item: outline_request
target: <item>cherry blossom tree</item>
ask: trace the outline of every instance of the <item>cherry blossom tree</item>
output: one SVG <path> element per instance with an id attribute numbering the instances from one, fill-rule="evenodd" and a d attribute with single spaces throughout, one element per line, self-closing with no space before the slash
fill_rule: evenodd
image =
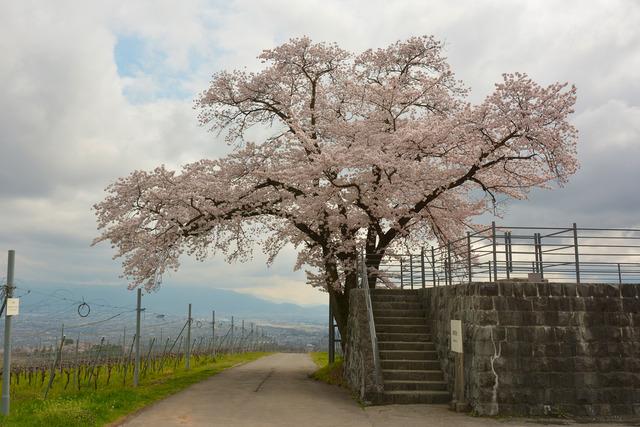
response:
<path id="1" fill-rule="evenodd" d="M 131 280 L 130 287 L 156 288 L 165 269 L 177 269 L 183 252 L 202 260 L 215 253 L 223 253 L 229 261 L 247 259 L 258 244 L 272 260 L 286 244 L 298 249 L 297 268 L 306 268 L 309 282 L 328 291 L 341 335 L 346 336 L 349 291 L 357 285 L 356 263 L 359 249 L 376 259 L 400 245 L 412 246 L 428 238 L 443 241 L 460 237 L 472 224 L 472 218 L 494 207 L 496 201 L 507 198 L 524 199 L 532 188 L 563 184 L 576 170 L 576 129 L 567 121 L 576 99 L 576 88 L 557 83 L 542 87 L 523 73 L 506 74 L 480 105 L 471 105 L 466 99 L 469 90 L 455 78 L 442 52 L 442 44 L 431 37 L 416 37 L 355 55 L 332 44 L 314 43 L 306 37 L 290 41 L 259 56 L 264 65 L 260 72 L 224 71 L 214 74 L 210 86 L 195 102 L 201 124 L 225 136 L 234 149 L 225 158 L 201 160 L 173 171 L 161 166 L 152 171 L 136 171 L 108 186 L 106 199 L 95 205 L 101 235 L 93 242 L 110 241 L 123 261 L 124 275 Z"/>

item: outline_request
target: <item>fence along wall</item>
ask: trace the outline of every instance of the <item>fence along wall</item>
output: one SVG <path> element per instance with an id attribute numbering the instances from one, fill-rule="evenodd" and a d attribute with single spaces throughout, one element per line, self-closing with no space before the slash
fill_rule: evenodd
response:
<path id="1" fill-rule="evenodd" d="M 461 319 L 463 324 L 465 396 L 473 411 L 485 415 L 508 414 L 518 415 L 569 414 L 591 416 L 640 414 L 640 285 L 623 284 L 532 283 L 506 279 L 497 283 L 476 283 L 426 288 L 423 293 L 425 305 L 433 323 L 434 339 L 449 386 L 453 390 L 453 360 L 449 340 L 450 319 Z"/>
<path id="2" fill-rule="evenodd" d="M 593 283 L 640 283 L 640 229 L 623 228 L 607 229 L 578 227 L 575 223 L 570 227 L 525 227 L 499 226 L 494 223 L 489 227 L 468 233 L 465 237 L 448 242 L 438 247 L 423 248 L 419 253 L 386 253 L 382 256 L 367 254 L 367 264 L 370 268 L 369 274 L 376 276 L 379 286 L 416 288 L 476 282 L 492 282 L 499 279 L 526 278 L 529 273 L 536 273 L 545 279 L 560 282 Z"/>

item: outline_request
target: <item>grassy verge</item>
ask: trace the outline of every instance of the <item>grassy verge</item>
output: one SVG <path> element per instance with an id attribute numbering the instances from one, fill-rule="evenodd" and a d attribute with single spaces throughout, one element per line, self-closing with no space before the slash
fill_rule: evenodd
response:
<path id="1" fill-rule="evenodd" d="M 12 388 L 11 414 L 7 417 L 0 417 L 0 426 L 69 427 L 103 426 L 154 402 L 177 392 L 191 385 L 238 364 L 254 360 L 268 353 L 256 352 L 219 356 L 215 362 L 209 359 L 193 365 L 189 371 L 180 368 L 145 378 L 137 389 L 129 385 L 123 386 L 121 382 L 114 379 L 108 386 L 103 386 L 97 390 L 87 387 L 80 390 L 64 390 L 61 385 L 56 389 L 52 389 L 48 399 L 44 400 L 41 393 L 36 393 L 20 387 Z"/>
<path id="2" fill-rule="evenodd" d="M 333 364 L 328 364 L 328 356 L 327 352 L 312 352 L 310 355 L 312 359 L 320 368 L 311 374 L 311 378 L 333 385 L 341 386 L 346 388 L 347 386 L 346 382 L 343 376 L 343 360 L 337 356 Z"/>

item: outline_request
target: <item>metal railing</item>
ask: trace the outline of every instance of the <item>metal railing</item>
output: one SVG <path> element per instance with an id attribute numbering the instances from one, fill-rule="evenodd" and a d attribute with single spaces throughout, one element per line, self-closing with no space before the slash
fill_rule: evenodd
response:
<path id="1" fill-rule="evenodd" d="M 367 308 L 369 329 L 371 340 L 375 373 L 374 371 L 374 380 L 376 385 L 380 384 L 381 367 L 378 348 L 378 343 L 374 317 L 373 308 L 371 300 L 371 295 L 369 285 L 368 272 L 364 254 L 362 254 L 360 259 L 359 272 L 359 280 L 358 284 L 360 288 L 364 290 Z"/>
<path id="2" fill-rule="evenodd" d="M 516 227 L 498 226 L 494 223 L 489 227 L 468 233 L 465 237 L 449 242 L 437 247 L 423 248 L 420 253 L 388 253 L 381 257 L 369 254 L 366 261 L 369 275 L 376 275 L 376 286 L 388 287 L 415 288 L 477 282 L 492 282 L 497 280 L 529 278 L 529 274 L 534 273 L 537 278 L 557 282 L 594 283 L 640 283 L 640 229 L 626 228 L 590 228 L 578 227 L 575 223 L 570 227 L 559 228 L 545 227 Z"/>

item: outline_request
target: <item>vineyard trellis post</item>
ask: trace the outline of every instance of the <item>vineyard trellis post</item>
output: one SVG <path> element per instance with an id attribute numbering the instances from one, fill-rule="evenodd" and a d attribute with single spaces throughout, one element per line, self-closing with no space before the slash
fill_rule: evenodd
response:
<path id="1" fill-rule="evenodd" d="M 7 309 L 8 299 L 12 297 L 13 293 L 14 282 L 15 250 L 9 250 L 8 253 L 7 279 L 5 289 L 5 320 L 3 365 L 2 380 L 2 401 L 1 410 L 4 415 L 9 415 L 10 407 L 10 392 L 11 358 L 11 322 L 12 316 L 7 313 Z"/>
<path id="2" fill-rule="evenodd" d="M 186 346 L 185 365 L 185 369 L 189 370 L 190 368 L 190 362 L 191 340 L 191 325 L 192 317 L 191 319 L 192 310 L 192 306 L 191 302 L 188 306 L 188 321 L 187 319 L 188 324 L 187 329 Z"/>
<path id="3" fill-rule="evenodd" d="M 137 297 L 136 320 L 136 347 L 135 351 L 134 374 L 133 384 L 135 388 L 139 385 L 140 363 L 140 353 L 141 331 L 141 301 L 142 297 L 141 288 L 137 288 Z"/>
<path id="4" fill-rule="evenodd" d="M 212 310 L 212 356 L 215 360 L 215 310 Z"/>

